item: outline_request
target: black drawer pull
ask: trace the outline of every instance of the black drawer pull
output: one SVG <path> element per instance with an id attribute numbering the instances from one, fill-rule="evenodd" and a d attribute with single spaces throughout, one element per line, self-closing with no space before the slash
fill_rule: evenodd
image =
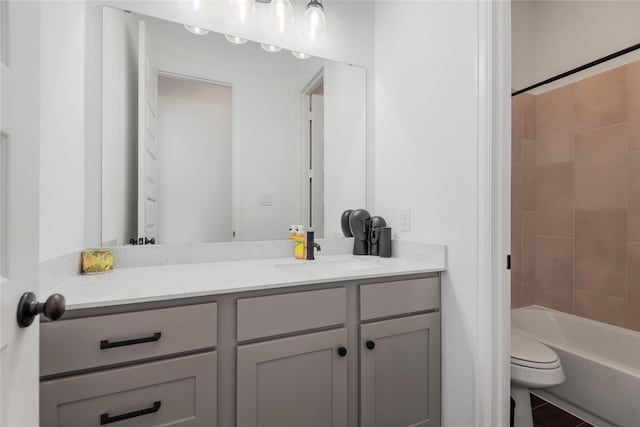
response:
<path id="1" fill-rule="evenodd" d="M 133 345 L 157 341 L 161 338 L 161 332 L 155 332 L 152 336 L 148 337 L 119 341 L 113 342 L 109 342 L 109 340 L 100 340 L 100 348 L 103 349 Z"/>
<path id="2" fill-rule="evenodd" d="M 161 401 L 155 401 L 152 407 L 124 414 L 112 416 L 111 417 L 106 413 L 101 414 L 100 419 L 100 425 L 104 425 L 107 424 L 121 421 L 157 412 L 160 408 L 161 404 Z"/>

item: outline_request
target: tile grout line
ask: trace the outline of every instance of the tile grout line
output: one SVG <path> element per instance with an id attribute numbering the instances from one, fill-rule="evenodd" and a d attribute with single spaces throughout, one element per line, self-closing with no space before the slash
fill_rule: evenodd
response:
<path id="1" fill-rule="evenodd" d="M 631 309 L 630 304 L 630 296 L 629 245 L 629 208 L 630 182 L 631 168 L 629 163 L 630 145 L 630 116 L 629 112 L 630 108 L 630 90 L 629 92 L 630 82 L 629 69 L 628 64 L 625 67 L 625 79 L 626 107 L 625 111 L 626 119 L 627 155 L 626 168 L 627 166 L 626 187 L 626 203 L 627 201 L 625 216 L 625 254 L 626 258 L 625 262 L 626 296 L 626 322 L 625 327 L 631 328 L 631 318 L 630 313 Z"/>
<path id="2" fill-rule="evenodd" d="M 573 275 L 572 280 L 571 307 L 571 311 L 574 315 L 576 312 L 575 294 L 576 286 L 576 271 L 577 267 L 576 244 L 577 237 L 576 232 L 576 224 L 577 220 L 576 209 L 576 148 L 577 150 L 576 141 L 576 111 L 575 82 L 571 87 L 572 102 L 573 106 L 572 112 L 573 138 L 573 166 L 572 170 L 573 176 L 573 236 L 573 266 L 572 270 Z"/>

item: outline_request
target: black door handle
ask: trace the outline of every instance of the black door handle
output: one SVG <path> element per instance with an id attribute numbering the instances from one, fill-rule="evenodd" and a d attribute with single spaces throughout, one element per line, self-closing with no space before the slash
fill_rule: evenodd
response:
<path id="1" fill-rule="evenodd" d="M 44 315 L 46 318 L 52 321 L 58 320 L 64 313 L 66 308 L 66 301 L 63 295 L 58 294 L 54 294 L 48 297 L 45 303 L 38 302 L 34 293 L 30 292 L 25 292 L 19 300 L 17 311 L 17 322 L 19 326 L 23 328 L 31 325 L 36 316 L 40 314 Z"/>
<path id="2" fill-rule="evenodd" d="M 107 412 L 100 415 L 100 425 L 103 425 L 121 421 L 153 413 L 158 412 L 161 406 L 161 401 L 155 401 L 152 407 L 123 414 L 113 416 L 109 416 Z"/>
<path id="3" fill-rule="evenodd" d="M 155 332 L 152 336 L 121 341 L 109 342 L 109 340 L 100 340 L 100 348 L 103 349 L 133 345 L 151 342 L 158 341 L 161 337 L 161 332 Z"/>
<path id="4" fill-rule="evenodd" d="M 339 347 L 337 351 L 337 352 L 340 357 L 345 357 L 347 354 L 347 349 L 344 347 Z"/>
<path id="5" fill-rule="evenodd" d="M 372 350 L 375 348 L 375 342 L 371 340 L 367 340 L 365 346 L 366 344 L 367 349 Z"/>

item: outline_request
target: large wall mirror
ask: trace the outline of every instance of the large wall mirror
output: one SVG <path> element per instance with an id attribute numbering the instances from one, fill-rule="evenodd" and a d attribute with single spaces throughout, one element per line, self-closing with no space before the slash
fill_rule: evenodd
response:
<path id="1" fill-rule="evenodd" d="M 365 198 L 366 71 L 362 68 L 315 57 L 303 58 L 290 52 L 252 42 L 235 44 L 222 34 L 212 32 L 202 35 L 195 34 L 182 24 L 103 7 L 102 124 L 102 244 L 112 246 L 142 240 L 165 244 L 243 240 L 275 240 L 288 238 L 288 224 L 303 224 L 314 229 L 318 237 L 341 237 L 339 218 L 344 209 L 363 207 Z"/>

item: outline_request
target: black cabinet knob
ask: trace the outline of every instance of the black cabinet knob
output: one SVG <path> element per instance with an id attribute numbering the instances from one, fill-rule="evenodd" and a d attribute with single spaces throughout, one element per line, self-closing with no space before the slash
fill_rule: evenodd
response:
<path id="1" fill-rule="evenodd" d="M 59 294 L 54 294 L 48 297 L 45 303 L 39 303 L 36 299 L 36 295 L 31 292 L 27 292 L 22 295 L 18 304 L 17 315 L 17 322 L 20 327 L 26 327 L 32 324 L 32 323 L 36 315 L 42 314 L 48 319 L 52 321 L 58 320 L 64 313 L 66 308 L 65 297 Z"/>
<path id="2" fill-rule="evenodd" d="M 344 347 L 339 347 L 337 351 L 337 352 L 340 357 L 345 357 L 347 354 L 347 349 Z"/>
<path id="3" fill-rule="evenodd" d="M 371 340 L 367 340 L 365 346 L 366 344 L 367 349 L 372 350 L 375 348 L 375 342 Z"/>

